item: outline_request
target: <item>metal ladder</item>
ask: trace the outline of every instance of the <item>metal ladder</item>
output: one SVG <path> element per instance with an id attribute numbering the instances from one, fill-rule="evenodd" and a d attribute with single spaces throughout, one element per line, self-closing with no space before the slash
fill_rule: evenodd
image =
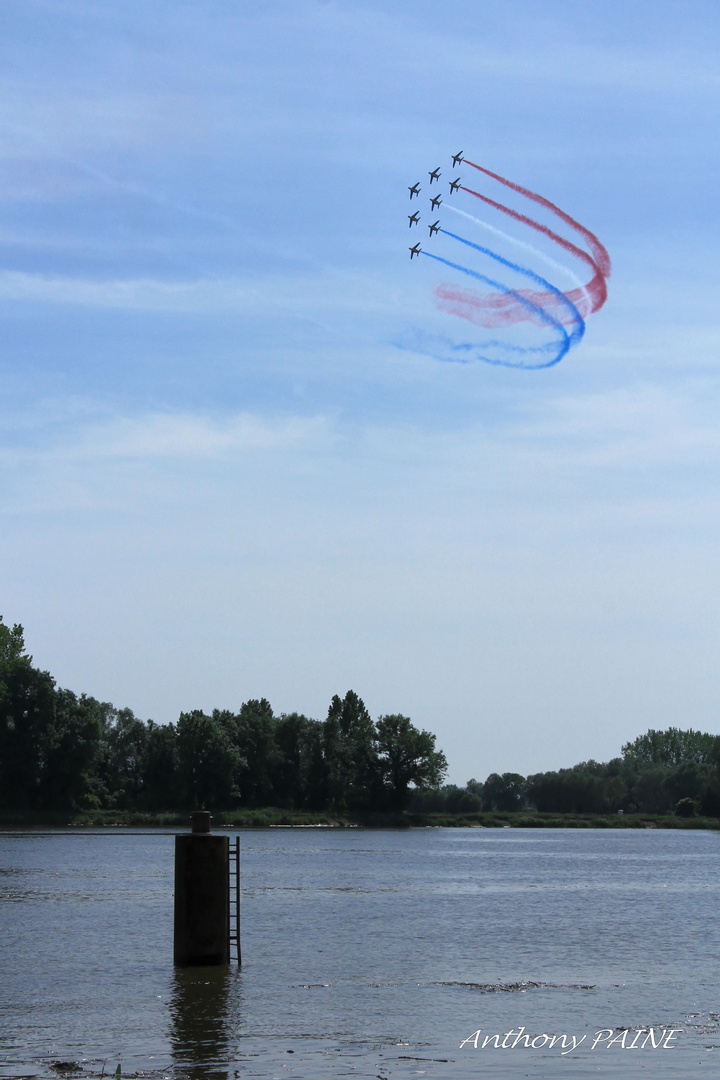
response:
<path id="1" fill-rule="evenodd" d="M 233 842 L 229 840 L 228 857 L 228 955 L 231 962 L 236 961 L 239 967 L 241 966 L 240 919 L 240 839 L 237 835 Z"/>

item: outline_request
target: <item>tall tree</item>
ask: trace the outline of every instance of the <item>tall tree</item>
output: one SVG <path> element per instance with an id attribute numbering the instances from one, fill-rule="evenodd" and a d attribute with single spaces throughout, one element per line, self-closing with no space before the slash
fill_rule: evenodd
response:
<path id="1" fill-rule="evenodd" d="M 132 808 L 142 801 L 143 791 L 146 780 L 149 728 L 147 724 L 135 716 L 130 709 L 117 710 L 106 704 L 103 738 L 104 749 L 102 769 L 109 804 L 122 808 Z"/>
<path id="2" fill-rule="evenodd" d="M 242 759 L 239 777 L 240 797 L 242 805 L 252 807 L 271 806 L 275 798 L 274 777 L 277 769 L 279 754 L 275 739 L 275 719 L 271 705 L 266 698 L 249 700 L 242 705 L 238 714 L 226 712 L 216 714 L 229 734 Z"/>
<path id="3" fill-rule="evenodd" d="M 417 729 L 408 717 L 397 713 L 379 717 L 376 726 L 376 740 L 379 767 L 388 803 L 393 810 L 402 810 L 407 804 L 411 784 L 420 789 L 433 788 L 441 784 L 447 770 L 447 761 L 443 752 L 435 750 L 435 735 L 427 731 Z"/>
<path id="4" fill-rule="evenodd" d="M 84 798 L 90 793 L 99 754 L 102 723 L 99 703 L 83 694 L 79 699 L 70 691 L 57 689 L 50 674 L 36 669 L 25 649 L 22 626 L 16 625 L 10 630 L 0 618 L 0 798 L 4 806 L 15 809 L 67 809 L 83 805 Z"/>
<path id="5" fill-rule="evenodd" d="M 0 799 L 3 806 L 14 809 L 41 808 L 43 803 L 43 782 L 45 778 L 52 744 L 55 706 L 55 683 L 49 673 L 40 671 L 32 666 L 32 657 L 26 653 L 22 626 L 17 624 L 11 629 L 5 625 L 0 616 Z"/>
<path id="6" fill-rule="evenodd" d="M 325 758 L 327 770 L 327 802 L 337 810 L 366 808 L 372 805 L 380 790 L 381 778 L 377 756 L 375 727 L 363 700 L 350 689 L 342 700 L 337 694 L 332 699 L 323 728 Z"/>
<path id="7" fill-rule="evenodd" d="M 208 716 L 199 709 L 188 713 L 181 713 L 177 726 L 177 738 L 179 773 L 185 805 L 197 808 L 228 808 L 238 801 L 240 792 L 238 782 L 243 760 L 239 750 L 233 744 L 226 728 L 215 716 Z"/>
<path id="8" fill-rule="evenodd" d="M 153 810 L 163 810 L 176 809 L 184 802 L 180 777 L 177 733 L 174 724 L 156 724 L 150 719 L 147 724 L 147 736 L 144 763 L 142 771 L 142 784 L 139 798 L 142 805 Z"/>
<path id="9" fill-rule="evenodd" d="M 52 809 L 76 808 L 98 804 L 93 790 L 101 749 L 101 738 L 103 727 L 103 705 L 92 697 L 82 695 L 78 698 L 73 692 L 65 689 L 58 689 L 55 693 L 52 725 L 47 750 L 47 757 L 42 784 L 42 799 L 44 807 Z"/>
<path id="10" fill-rule="evenodd" d="M 281 715 L 275 722 L 275 738 L 276 750 L 273 783 L 275 794 L 273 800 L 275 805 L 290 808 L 321 808 L 323 804 L 325 771 L 322 753 L 322 724 L 297 713 Z"/>

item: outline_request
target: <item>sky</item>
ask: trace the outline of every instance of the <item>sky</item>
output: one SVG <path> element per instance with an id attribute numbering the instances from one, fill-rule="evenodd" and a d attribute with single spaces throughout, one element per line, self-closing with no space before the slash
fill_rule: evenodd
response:
<path id="1" fill-rule="evenodd" d="M 237 708 L 249 698 L 267 697 L 275 710 L 324 718 L 331 696 L 355 689 L 374 716 L 399 712 L 436 734 L 454 784 L 504 771 L 527 773 L 612 757 L 647 728 L 690 727 L 720 734 L 720 606 L 718 210 L 720 8 L 714 0 L 455 0 L 442 5 L 433 0 L 2 0 L 0 24 L 0 615 L 22 625 L 33 661 L 65 686 L 165 723 L 189 709 Z M 553 367 L 524 370 L 453 358 L 427 342 L 481 340 L 488 331 L 438 309 L 434 289 L 448 274 L 429 259 L 407 257 L 411 239 L 430 251 L 425 203 L 418 231 L 408 225 L 409 187 L 439 165 L 445 202 L 453 153 L 470 159 L 551 200 L 597 235 L 613 259 L 606 305 L 587 319 L 584 338 Z M 546 327 L 493 330 L 503 341 L 552 339 Z"/>

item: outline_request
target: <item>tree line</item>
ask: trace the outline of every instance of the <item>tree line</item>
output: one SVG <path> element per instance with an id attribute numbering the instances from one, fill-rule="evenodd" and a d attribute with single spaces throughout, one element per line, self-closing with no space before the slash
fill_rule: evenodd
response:
<path id="1" fill-rule="evenodd" d="M 0 808 L 12 810 L 160 810 L 259 808 L 344 812 L 409 810 L 420 813 L 470 814 L 485 811 L 511 813 L 528 810 L 556 814 L 702 814 L 720 818 L 720 737 L 690 729 L 651 730 L 623 746 L 621 755 L 605 763 L 589 760 L 568 768 L 525 776 L 515 773 L 492 773 L 482 782 L 471 778 L 464 787 L 443 785 L 448 763 L 431 732 L 420 730 L 403 714 L 384 715 L 374 722 L 360 697 L 354 691 L 333 698 L 323 722 L 297 713 L 275 715 L 267 699 L 247 700 L 236 713 L 226 710 L 181 712 L 177 723 L 162 725 L 136 718 L 132 712 L 58 687 L 50 674 L 34 667 L 25 649 L 22 626 L 7 627 L 0 615 Z"/>
<path id="2" fill-rule="evenodd" d="M 623 746 L 621 755 L 605 763 L 590 760 L 567 768 L 524 776 L 516 773 L 490 774 L 483 784 L 473 779 L 463 789 L 449 784 L 435 792 L 418 792 L 413 795 L 411 809 L 421 812 L 469 813 L 481 809 L 509 813 L 527 810 L 559 814 L 599 814 L 636 813 L 652 815 L 670 814 L 720 816 L 720 736 L 672 727 L 662 731 L 652 729 Z"/>
<path id="3" fill-rule="evenodd" d="M 414 726 L 409 718 L 400 714 L 384 715 L 374 722 L 360 697 L 352 691 L 333 697 L 324 722 L 296 713 L 275 715 L 267 699 L 247 700 L 236 713 L 225 710 L 183 712 L 175 724 L 162 725 L 137 718 L 132 712 L 58 687 L 50 674 L 34 667 L 25 647 L 22 626 L 7 627 L 0 616 L 0 807 L 11 810 L 240 808 L 275 807 L 343 812 L 405 809 L 411 789 L 437 789 L 448 771 L 445 755 L 435 747 L 435 735 Z"/>

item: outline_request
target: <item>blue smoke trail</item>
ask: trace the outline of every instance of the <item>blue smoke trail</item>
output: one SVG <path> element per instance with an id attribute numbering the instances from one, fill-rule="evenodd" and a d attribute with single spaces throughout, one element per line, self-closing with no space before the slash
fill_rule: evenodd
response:
<path id="1" fill-rule="evenodd" d="M 570 335 L 566 352 L 581 341 L 585 332 L 585 322 L 576 306 L 570 301 L 564 293 L 545 279 L 528 268 L 523 267 L 508 260 L 491 250 L 444 229 L 439 229 L 440 232 L 491 258 L 510 269 L 527 277 L 537 284 L 551 292 L 569 311 L 573 319 L 574 326 Z M 535 305 L 530 305 L 537 311 L 544 310 Z M 555 325 L 561 325 L 553 319 Z"/>
<path id="2" fill-rule="evenodd" d="M 476 217 L 457 207 L 444 203 L 444 208 L 464 217 L 486 230 L 503 239 L 511 244 L 528 252 L 554 268 L 564 273 L 573 281 L 574 285 L 583 292 L 589 309 L 592 307 L 592 299 L 585 284 L 570 268 L 558 262 L 527 242 L 519 239 L 497 228 L 486 221 Z"/>
<path id="3" fill-rule="evenodd" d="M 559 333 L 561 339 L 557 355 L 545 363 L 537 364 L 530 364 L 493 359 L 480 355 L 480 359 L 489 364 L 514 368 L 538 369 L 553 366 L 561 361 L 574 343 L 562 324 L 541 307 L 533 303 L 516 291 L 482 274 L 422 249 L 419 253 L 459 271 L 509 295 Z M 507 266 L 538 278 L 538 281 L 544 281 L 531 271 L 524 271 L 486 249 L 448 233 L 452 237 L 490 255 Z M 547 283 L 543 284 L 559 293 L 575 312 L 582 325 L 582 331 L 576 340 L 580 340 L 584 331 L 584 323 L 578 311 L 562 294 Z M 473 346 L 463 345 L 454 347 L 465 352 Z M 523 353 L 533 352 L 536 350 L 522 348 Z"/>
<path id="4" fill-rule="evenodd" d="M 469 364 L 478 360 L 496 366 L 503 366 L 527 370 L 535 370 L 549 365 L 542 364 L 514 363 L 480 354 L 480 349 L 493 349 L 507 353 L 525 355 L 532 354 L 547 354 L 557 347 L 556 342 L 550 342 L 540 346 L 525 346 L 513 345 L 501 340 L 488 340 L 476 343 L 457 344 L 447 337 L 432 336 L 416 331 L 414 336 L 391 342 L 395 347 L 401 350 L 425 355 L 442 362 L 449 363 Z"/>

